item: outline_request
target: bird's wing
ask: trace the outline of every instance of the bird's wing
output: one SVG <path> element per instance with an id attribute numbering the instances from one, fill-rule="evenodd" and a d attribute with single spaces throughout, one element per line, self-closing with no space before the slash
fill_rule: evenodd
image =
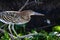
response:
<path id="1" fill-rule="evenodd" d="M 15 17 L 16 18 L 18 14 L 18 12 L 16 11 L 2 11 L 4 12 L 0 12 L 0 16 L 5 16 L 3 15 L 8 16 Z"/>
<path id="2" fill-rule="evenodd" d="M 14 22 L 12 21 L 16 20 L 16 17 L 17 19 L 19 15 L 17 13 L 19 12 L 15 11 L 2 11 L 4 12 L 0 12 L 0 19 L 1 19 L 7 22 Z"/>

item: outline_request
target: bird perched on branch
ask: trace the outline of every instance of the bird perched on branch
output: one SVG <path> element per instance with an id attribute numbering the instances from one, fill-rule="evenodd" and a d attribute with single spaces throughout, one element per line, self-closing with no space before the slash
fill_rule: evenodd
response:
<path id="1" fill-rule="evenodd" d="M 6 24 L 9 24 L 9 30 L 11 25 L 12 23 L 14 27 L 14 24 L 24 24 L 30 21 L 32 15 L 37 15 L 44 16 L 44 14 L 38 13 L 31 10 L 26 10 L 24 11 L 20 11 L 22 12 L 16 11 L 6 11 L 0 12 L 0 21 Z M 12 27 L 12 29 L 13 29 L 13 28 Z"/>
<path id="2" fill-rule="evenodd" d="M 38 13 L 31 10 L 27 10 L 21 11 L 26 5 L 29 0 L 27 0 L 23 7 L 18 11 L 6 11 L 0 12 L 0 21 L 6 24 L 9 24 L 8 28 L 11 34 L 13 35 L 10 27 L 11 27 L 12 24 L 12 29 L 13 31 L 16 35 L 17 37 L 17 34 L 14 28 L 14 24 L 18 24 L 16 25 L 20 24 L 18 25 L 28 23 L 30 20 L 32 15 L 37 15 L 44 16 L 44 14 Z"/>

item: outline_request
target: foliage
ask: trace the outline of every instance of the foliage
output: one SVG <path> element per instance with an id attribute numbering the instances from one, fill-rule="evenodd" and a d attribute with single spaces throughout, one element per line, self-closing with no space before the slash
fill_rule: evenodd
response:
<path id="1" fill-rule="evenodd" d="M 6 33 L 5 31 L 4 36 L 1 37 L 1 40 L 11 40 L 7 32 Z"/>
<path id="2" fill-rule="evenodd" d="M 31 36 L 23 38 L 20 39 L 23 40 L 21 39 L 26 40 L 60 40 L 60 37 L 56 36 L 57 35 L 53 33 L 55 32 L 46 33 L 48 32 L 42 30 L 38 33 L 37 31 L 34 30 L 32 33 L 37 33 L 39 34 Z M 7 32 L 6 33 L 5 31 L 4 36 L 1 37 L 1 40 L 11 40 Z M 21 32 L 20 34 L 17 35 L 22 36 L 23 36 Z M 18 38 L 15 39 L 18 40 Z M 31 34 L 30 32 L 29 34 Z"/>
<path id="3" fill-rule="evenodd" d="M 26 24 L 25 25 L 23 25 L 23 27 L 21 27 L 22 25 L 20 26 L 20 25 L 15 25 L 15 28 L 16 30 L 20 30 L 20 32 L 18 32 L 18 36 L 21 37 L 21 36 L 25 36 L 24 38 L 19 38 L 14 35 L 14 38 L 15 40 L 60 40 L 60 37 L 59 36 L 57 36 L 59 34 L 59 30 L 57 30 L 57 33 L 56 30 L 54 30 L 58 28 L 59 29 L 60 28 L 60 26 L 55 26 L 52 28 L 52 32 L 49 32 L 49 33 L 44 30 L 40 30 L 40 32 L 38 32 L 35 30 L 32 29 L 31 32 L 27 32 L 25 30 L 26 27 L 25 28 Z M 5 30 L 4 35 L 3 35 L 0 33 L 1 39 L 0 40 L 11 40 L 10 36 L 9 36 L 9 32 L 7 30 Z M 25 36 L 26 34 L 28 37 Z M 19 27 L 19 28 L 16 27 Z M 29 33 L 27 34 L 27 33 Z M 6 29 L 6 28 L 5 28 Z M 20 28 L 20 29 L 19 29 Z M 33 34 L 34 34 L 34 35 Z"/>

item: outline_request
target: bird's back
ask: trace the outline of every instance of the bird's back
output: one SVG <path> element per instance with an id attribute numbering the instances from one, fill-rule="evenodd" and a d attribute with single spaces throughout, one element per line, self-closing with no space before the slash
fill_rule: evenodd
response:
<path id="1" fill-rule="evenodd" d="M 9 22 L 13 22 L 13 23 L 18 22 L 19 19 L 18 17 L 20 16 L 19 16 L 17 11 L 4 11 L 4 12 L 0 12 L 0 21 L 4 22 L 5 24 L 6 22 L 9 23 Z M 18 20 L 17 19 L 18 19 Z"/>

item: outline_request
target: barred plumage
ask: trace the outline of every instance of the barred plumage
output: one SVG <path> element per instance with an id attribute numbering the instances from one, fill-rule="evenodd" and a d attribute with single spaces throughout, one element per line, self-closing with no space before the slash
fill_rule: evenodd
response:
<path id="1" fill-rule="evenodd" d="M 24 21 L 28 22 L 25 20 L 24 20 L 23 16 L 19 16 L 22 14 L 20 12 L 16 11 L 3 11 L 5 12 L 0 12 L 0 22 L 1 20 L 4 24 L 5 23 L 7 24 L 12 23 L 16 24 L 15 23 L 17 24 L 21 24 L 26 23 L 22 21 Z M 6 22 L 4 22 L 4 21 L 5 21 Z"/>

